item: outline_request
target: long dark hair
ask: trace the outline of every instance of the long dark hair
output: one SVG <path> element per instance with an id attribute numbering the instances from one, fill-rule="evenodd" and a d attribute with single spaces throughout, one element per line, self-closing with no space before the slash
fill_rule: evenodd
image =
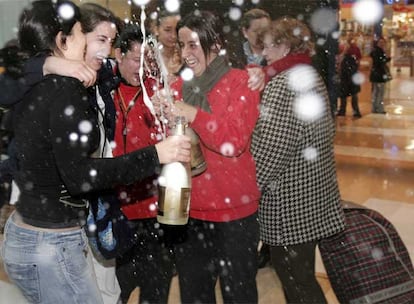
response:
<path id="1" fill-rule="evenodd" d="M 201 47 L 203 50 L 206 57 L 213 51 L 217 50 L 217 54 L 220 50 L 224 50 L 226 47 L 226 41 L 224 37 L 223 28 L 223 22 L 219 17 L 208 11 L 200 11 L 196 10 L 186 16 L 178 22 L 177 27 L 177 35 L 181 28 L 186 27 L 198 34 L 199 39 Z M 217 48 L 213 47 L 217 45 Z"/>
<path id="2" fill-rule="evenodd" d="M 18 38 L 21 50 L 29 56 L 34 56 L 40 53 L 52 53 L 56 48 L 55 39 L 59 32 L 62 31 L 62 39 L 65 40 L 68 35 L 70 35 L 73 27 L 76 22 L 80 21 L 80 15 L 79 8 L 72 2 L 65 0 L 52 1 L 48 0 L 37 0 L 23 10 L 19 20 L 19 25 Z"/>

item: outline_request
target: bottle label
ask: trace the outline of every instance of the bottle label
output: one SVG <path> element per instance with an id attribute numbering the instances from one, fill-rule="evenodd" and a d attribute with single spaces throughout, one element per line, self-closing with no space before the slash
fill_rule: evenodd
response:
<path id="1" fill-rule="evenodd" d="M 176 189 L 169 187 L 159 186 L 158 214 L 157 219 L 160 223 L 168 224 L 173 225 L 179 225 L 186 224 L 188 220 L 191 189 L 189 188 L 184 188 Z"/>
<path id="2" fill-rule="evenodd" d="M 206 162 L 203 155 L 198 134 L 191 128 L 187 127 L 189 128 L 186 128 L 186 134 L 190 136 L 191 140 L 191 158 L 190 162 L 191 170 L 191 175 L 194 176 L 198 175 L 205 171 L 207 166 Z"/>

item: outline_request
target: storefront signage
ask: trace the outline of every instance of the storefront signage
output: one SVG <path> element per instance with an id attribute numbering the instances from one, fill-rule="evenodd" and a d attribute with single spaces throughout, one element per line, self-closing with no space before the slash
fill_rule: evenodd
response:
<path id="1" fill-rule="evenodd" d="M 414 41 L 398 41 L 394 56 L 393 61 L 394 66 L 399 67 L 409 67 L 412 69 L 414 68 L 413 65 L 414 45 Z"/>
<path id="2" fill-rule="evenodd" d="M 414 2 L 411 0 L 382 0 L 385 5 L 402 4 L 409 4 Z M 341 0 L 341 4 L 347 5 L 352 4 L 358 1 L 359 0 Z"/>

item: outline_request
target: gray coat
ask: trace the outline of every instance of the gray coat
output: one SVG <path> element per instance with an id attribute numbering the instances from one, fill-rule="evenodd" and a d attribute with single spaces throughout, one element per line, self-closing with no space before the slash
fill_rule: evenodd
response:
<path id="1" fill-rule="evenodd" d="M 322 80 L 314 69 L 308 65 L 308 69 L 316 80 L 306 87 L 302 83 L 308 83 L 311 77 L 301 74 L 293 76 L 297 83 L 302 84 L 302 89 L 293 88 L 288 85 L 288 78 L 291 74 L 292 68 L 277 75 L 267 84 L 262 99 L 260 116 L 253 135 L 252 150 L 257 166 L 257 180 L 262 192 L 259 211 L 261 238 L 265 243 L 272 245 L 291 245 L 314 241 L 330 236 L 344 229 L 344 218 L 337 181 L 334 156 L 334 142 L 335 127 L 330 111 L 326 88 Z M 297 114 L 295 104 L 310 93 L 317 97 L 317 104 L 322 106 L 318 116 L 310 119 L 305 117 L 311 111 L 316 110 L 314 106 L 304 111 L 301 116 Z"/>

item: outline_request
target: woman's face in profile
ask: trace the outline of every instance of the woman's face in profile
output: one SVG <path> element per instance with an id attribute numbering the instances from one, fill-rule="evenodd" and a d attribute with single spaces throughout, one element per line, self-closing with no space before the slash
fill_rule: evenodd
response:
<path id="1" fill-rule="evenodd" d="M 289 53 L 289 47 L 284 43 L 280 43 L 278 44 L 274 43 L 274 39 L 273 38 L 270 34 L 266 34 L 264 37 L 263 42 L 263 53 L 262 53 L 268 65 L 283 58 L 284 57 Z"/>
<path id="2" fill-rule="evenodd" d="M 80 22 L 76 22 L 72 29 L 71 33 L 66 39 L 66 50 L 63 50 L 63 51 L 65 58 L 73 60 L 84 60 L 86 45 L 86 39 L 85 35 L 82 31 L 81 25 Z"/>

